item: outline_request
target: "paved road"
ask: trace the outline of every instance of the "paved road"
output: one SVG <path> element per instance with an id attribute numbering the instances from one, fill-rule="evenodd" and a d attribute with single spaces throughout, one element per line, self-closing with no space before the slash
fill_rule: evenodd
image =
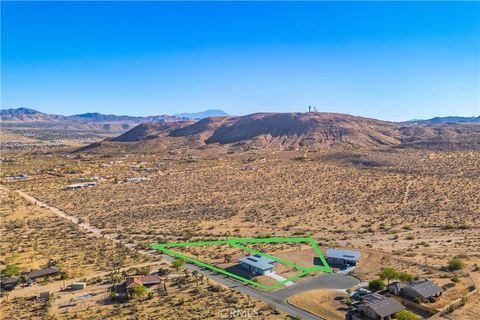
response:
<path id="1" fill-rule="evenodd" d="M 329 288 L 343 289 L 348 288 L 358 283 L 357 279 L 346 275 L 330 274 L 326 274 L 310 278 L 301 279 L 293 285 L 277 291 L 271 292 L 263 292 L 235 281 L 230 278 L 192 264 L 185 264 L 186 269 L 193 271 L 195 270 L 212 280 L 222 284 L 227 287 L 274 306 L 279 310 L 296 317 L 309 320 L 323 320 L 323 319 L 291 305 L 285 300 L 292 295 L 312 289 Z M 114 236 L 116 235 L 103 234 L 101 229 L 96 228 L 86 223 L 79 223 L 79 219 L 55 207 L 49 205 L 22 191 L 15 191 L 21 196 L 32 203 L 49 209 L 58 216 L 78 225 L 81 228 L 99 237 L 104 237 L 109 239 L 124 246 L 135 249 L 134 245 L 125 243 Z M 151 250 L 137 250 L 139 253 L 158 258 L 162 258 L 166 261 L 171 262 L 176 258 Z M 6 187 L 0 186 L 1 189 L 8 190 Z"/>

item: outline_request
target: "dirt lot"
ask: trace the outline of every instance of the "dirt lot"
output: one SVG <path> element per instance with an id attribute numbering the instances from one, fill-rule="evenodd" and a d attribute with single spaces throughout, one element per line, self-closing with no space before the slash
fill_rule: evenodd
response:
<path id="1" fill-rule="evenodd" d="M 345 312 L 348 307 L 343 301 L 348 295 L 343 292 L 335 290 L 329 290 L 319 289 L 301 293 L 293 296 L 288 299 L 288 303 L 308 311 L 323 318 L 331 320 L 341 320 L 345 319 Z"/>

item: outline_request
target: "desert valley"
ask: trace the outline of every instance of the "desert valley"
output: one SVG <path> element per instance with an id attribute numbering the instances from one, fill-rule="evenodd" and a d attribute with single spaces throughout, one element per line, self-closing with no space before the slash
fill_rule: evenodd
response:
<path id="1" fill-rule="evenodd" d="M 2 110 L 1 253 L 2 284 L 16 283 L 2 292 L 1 319 L 8 319 L 119 319 L 213 319 L 238 317 L 237 310 L 260 319 L 308 318 L 313 319 L 344 319 L 351 316 L 368 319 L 362 308 L 369 308 L 367 300 L 355 299 L 365 290 L 378 299 L 394 299 L 404 309 L 398 313 L 417 318 L 475 319 L 479 313 L 480 259 L 480 118 L 434 119 L 428 121 L 390 122 L 342 114 L 316 112 L 294 113 L 260 113 L 238 117 L 226 115 L 196 118 L 173 116 L 134 118 L 111 116 L 69 117 L 50 115 L 27 109 Z M 245 238 L 265 239 L 288 238 L 312 238 L 330 263 L 327 249 L 346 250 L 360 255 L 353 269 L 335 268 L 333 274 L 313 273 L 289 282 L 295 266 L 309 268 L 314 266 L 315 251 L 306 243 L 273 243 L 245 244 L 248 248 L 282 259 L 274 270 L 283 283 L 278 289 L 267 291 L 196 265 L 194 259 L 228 270 L 246 254 L 241 247 L 213 246 L 186 247 L 181 251 L 188 261 L 152 249 L 151 244 L 181 243 Z M 391 281 L 408 288 L 415 280 L 426 279 L 442 293 L 424 299 L 410 299 L 389 287 Z M 271 278 L 257 273 L 252 281 L 266 286 L 278 283 Z M 52 275 L 33 277 L 34 271 L 52 269 Z M 67 290 L 79 282 L 82 290 Z"/>

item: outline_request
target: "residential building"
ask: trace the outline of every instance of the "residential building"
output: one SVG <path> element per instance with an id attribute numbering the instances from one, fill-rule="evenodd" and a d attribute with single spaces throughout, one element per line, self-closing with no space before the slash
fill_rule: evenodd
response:
<path id="1" fill-rule="evenodd" d="M 261 275 L 265 274 L 272 273 L 274 267 L 277 263 L 276 261 L 265 256 L 258 254 L 254 254 L 256 255 L 252 255 L 244 257 L 239 260 L 241 267 L 253 273 Z"/>
<path id="2" fill-rule="evenodd" d="M 24 274 L 32 280 L 37 280 L 35 279 L 53 276 L 60 274 L 60 270 L 54 267 L 43 268 L 45 269 L 34 270 Z"/>
<path id="3" fill-rule="evenodd" d="M 399 302 L 396 299 L 387 297 L 376 293 L 372 293 L 367 295 L 363 296 L 362 302 L 357 305 L 357 313 L 352 314 L 352 320 L 363 320 L 367 319 L 376 320 L 386 320 L 393 319 L 397 313 L 405 309 L 405 307 Z"/>
<path id="4" fill-rule="evenodd" d="M 137 286 L 147 286 L 147 287 L 160 284 L 161 282 L 161 278 L 157 276 L 151 275 L 144 275 L 146 276 L 131 277 L 127 277 L 125 283 L 125 289 L 129 289 L 133 288 Z"/>
<path id="5" fill-rule="evenodd" d="M 414 281 L 407 285 L 401 289 L 401 294 L 404 296 L 414 300 L 418 300 L 422 301 L 432 300 L 437 297 L 438 297 L 443 293 L 443 289 L 431 281 L 427 279 L 422 280 Z"/>
<path id="6" fill-rule="evenodd" d="M 360 257 L 360 252 L 356 251 L 330 248 L 327 248 L 325 257 L 329 265 L 342 267 L 349 266 L 356 266 L 359 261 Z"/>

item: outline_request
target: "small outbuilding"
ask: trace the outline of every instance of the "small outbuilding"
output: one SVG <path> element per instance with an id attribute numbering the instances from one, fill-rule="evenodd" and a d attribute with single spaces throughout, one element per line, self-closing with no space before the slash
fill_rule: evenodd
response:
<path id="1" fill-rule="evenodd" d="M 1 279 L 0 282 L 0 287 L 4 290 L 11 290 L 15 288 L 20 281 L 19 277 L 15 276 L 13 276 L 5 279 Z"/>
<path id="2" fill-rule="evenodd" d="M 395 295 L 399 295 L 401 291 L 406 285 L 400 282 L 396 281 L 391 283 L 386 286 L 386 291 L 390 293 Z"/>
<path id="3" fill-rule="evenodd" d="M 276 261 L 265 256 L 258 254 L 247 256 L 239 259 L 240 265 L 242 268 L 259 275 L 268 274 L 273 272 L 273 268 L 277 263 Z"/>
<path id="4" fill-rule="evenodd" d="M 327 261 L 330 265 L 337 266 L 356 266 L 359 261 L 360 257 L 360 252 L 351 250 L 336 249 L 332 248 L 327 248 L 325 257 Z"/>

